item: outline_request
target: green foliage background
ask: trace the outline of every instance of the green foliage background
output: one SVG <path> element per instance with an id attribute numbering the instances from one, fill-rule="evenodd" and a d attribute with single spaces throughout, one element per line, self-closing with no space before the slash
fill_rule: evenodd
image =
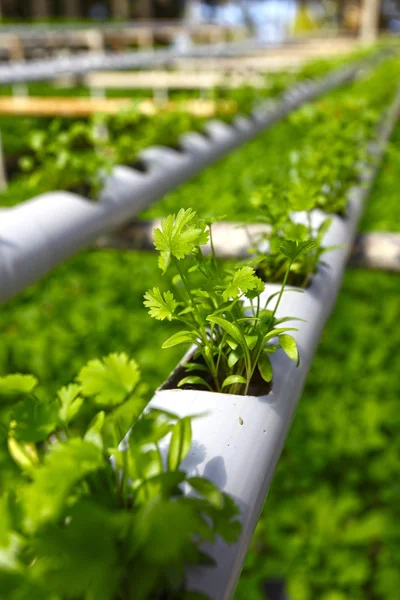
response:
<path id="1" fill-rule="evenodd" d="M 235 600 L 261 600 L 260 583 L 272 575 L 285 577 L 292 600 L 395 600 L 400 588 L 400 489 L 398 474 L 400 443 L 400 419 L 398 410 L 400 359 L 398 349 L 400 340 L 398 295 L 400 277 L 393 274 L 347 271 L 335 311 L 327 327 L 315 360 L 244 569 Z M 156 256 L 139 253 L 94 250 L 84 252 L 60 267 L 0 310 L 0 373 L 31 372 L 40 377 L 50 398 L 62 384 L 71 380 L 86 360 L 115 351 L 128 353 L 140 362 L 149 395 L 176 363 L 182 352 L 178 347 L 164 352 L 160 348 L 162 340 L 176 331 L 175 324 L 168 325 L 168 331 L 148 318 L 141 300 L 146 289 L 162 281 L 156 266 Z M 246 198 L 265 177 L 265 170 L 278 171 L 284 168 L 285 158 L 293 143 L 293 131 L 290 121 L 285 121 L 165 199 L 151 214 L 164 214 L 181 206 L 192 206 L 203 213 L 218 203 L 218 212 L 237 218 L 246 214 Z M 399 228 L 400 130 L 398 126 L 361 226 L 365 230 Z"/>

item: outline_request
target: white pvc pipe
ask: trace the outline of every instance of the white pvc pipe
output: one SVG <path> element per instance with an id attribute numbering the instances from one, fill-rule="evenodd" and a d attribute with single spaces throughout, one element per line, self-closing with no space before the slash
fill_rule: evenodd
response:
<path id="1" fill-rule="evenodd" d="M 79 55 L 48 59 L 16 62 L 0 66 L 0 85 L 53 79 L 62 75 L 81 75 L 86 73 L 100 70 L 133 69 L 167 64 L 177 59 L 186 58 L 198 58 L 243 56 L 266 47 L 266 44 L 256 39 L 252 39 L 239 42 L 224 42 L 216 44 L 200 44 L 183 51 L 176 48 L 172 48 L 144 51 L 132 51 L 120 53 L 88 52 Z M 274 47 L 268 44 L 268 48 Z"/>

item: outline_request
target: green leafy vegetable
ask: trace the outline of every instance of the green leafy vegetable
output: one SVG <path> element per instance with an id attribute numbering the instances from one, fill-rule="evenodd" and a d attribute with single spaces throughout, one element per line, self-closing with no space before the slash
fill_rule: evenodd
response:
<path id="1" fill-rule="evenodd" d="M 261 295 L 264 290 L 264 284 L 256 274 L 254 268 L 247 266 L 232 269 L 217 260 L 212 239 L 212 228 L 210 222 L 208 231 L 192 209 L 181 209 L 177 216 L 171 215 L 163 221 L 162 230 L 155 230 L 155 245 L 158 250 L 169 253 L 171 257 L 169 268 L 176 268 L 175 293 L 180 295 L 180 300 L 172 305 L 173 293 L 167 290 L 163 298 L 158 288 L 146 293 L 144 302 L 153 318 L 160 320 L 166 317 L 180 322 L 184 328 L 166 340 L 162 347 L 168 348 L 181 344 L 193 344 L 198 348 L 195 354 L 198 364 L 192 362 L 186 367 L 190 374 L 179 382 L 178 386 L 200 386 L 204 389 L 237 394 L 248 394 L 258 367 L 264 381 L 270 382 L 272 378 L 272 369 L 264 352 L 267 341 L 278 334 L 283 334 L 292 328 L 274 328 L 277 323 L 276 315 L 293 260 L 317 247 L 317 242 L 287 242 L 286 252 L 292 251 L 274 311 L 267 310 L 268 297 L 261 305 Z M 206 259 L 201 248 L 210 238 L 211 256 Z M 289 350 L 286 342 L 287 354 L 294 358 L 295 353 Z M 276 351 L 278 347 L 271 345 L 268 352 Z M 281 323 L 289 318 L 281 318 Z M 293 360 L 298 361 L 297 353 Z M 178 304 L 181 310 L 177 311 Z"/>
<path id="2" fill-rule="evenodd" d="M 77 381 L 61 389 L 56 401 L 46 402 L 36 395 L 37 379 L 27 376 L 8 376 L 0 380 L 4 392 L 10 393 L 13 403 L 2 406 L 0 413 L 0 443 L 7 448 L 14 471 L 0 471 L 0 576 L 1 594 L 12 600 L 51 600 L 68 598 L 114 600 L 128 598 L 147 600 L 182 597 L 185 593 L 185 570 L 190 565 L 213 565 L 213 561 L 200 548 L 203 541 L 214 542 L 219 535 L 228 543 L 235 542 L 241 528 L 236 519 L 238 512 L 232 501 L 209 481 L 200 477 L 188 478 L 181 466 L 190 449 L 192 438 L 190 416 L 180 419 L 174 414 L 155 409 L 143 410 L 145 403 L 141 395 L 139 366 L 125 354 L 111 354 L 100 360 L 93 360 L 80 370 Z M 163 459 L 162 446 L 169 444 L 167 465 Z M 196 496 L 185 495 L 183 490 L 189 488 L 196 491 Z"/>

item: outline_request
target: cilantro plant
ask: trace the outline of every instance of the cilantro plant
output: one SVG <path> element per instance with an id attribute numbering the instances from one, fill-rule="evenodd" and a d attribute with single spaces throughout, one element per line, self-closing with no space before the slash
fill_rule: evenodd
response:
<path id="1" fill-rule="evenodd" d="M 206 119 L 192 115 L 182 110 L 161 110 L 155 115 L 145 115 L 140 113 L 134 105 L 130 109 L 124 110 L 114 115 L 108 115 L 103 118 L 109 132 L 110 142 L 115 149 L 118 164 L 134 164 L 140 150 L 155 145 L 176 146 L 180 136 L 188 131 L 200 131 Z"/>
<path id="2" fill-rule="evenodd" d="M 371 99 L 357 93 L 344 98 L 339 105 L 333 98 L 306 105 L 290 117 L 291 123 L 304 137 L 296 150 L 290 152 L 288 177 L 283 181 L 278 177 L 261 186 L 254 192 L 250 202 L 257 213 L 251 220 L 267 223 L 271 231 L 254 244 L 252 264 L 267 281 L 282 281 L 288 264 L 279 249 L 281 239 L 287 239 L 300 242 L 312 241 L 316 242 L 314 249 L 300 257 L 292 265 L 288 280 L 291 284 L 306 287 L 317 270 L 322 256 L 328 249 L 321 246 L 323 238 L 331 223 L 329 217 L 316 230 L 312 225 L 311 211 L 318 208 L 323 209 L 325 213 L 345 216 L 349 189 L 360 182 L 361 173 L 368 159 L 368 142 L 373 139 L 380 112 L 371 107 Z M 300 212 L 304 214 L 305 220 L 300 224 L 294 215 Z"/>
<path id="3" fill-rule="evenodd" d="M 42 129 L 33 132 L 30 138 L 30 144 L 34 156 L 26 156 L 21 159 L 21 166 L 23 170 L 30 172 L 29 183 L 34 188 L 40 188 L 44 191 L 59 189 L 66 189 L 95 199 L 101 190 L 104 176 L 110 172 L 115 163 L 115 153 L 108 143 L 107 138 L 94 121 L 77 121 L 67 128 L 63 127 L 61 120 L 54 120 L 47 131 Z"/>
<path id="4" fill-rule="evenodd" d="M 380 112 L 372 108 L 370 98 L 351 96 L 342 100 L 339 106 L 333 99 L 306 105 L 291 117 L 292 123 L 302 131 L 306 128 L 307 134 L 303 142 L 297 150 L 291 153 L 291 162 L 290 181 L 293 186 L 303 185 L 313 189 L 313 208 L 318 207 L 329 213 L 346 214 L 347 190 L 356 183 L 367 160 L 368 143 L 374 136 L 374 130 L 379 120 Z"/>
<path id="5" fill-rule="evenodd" d="M 296 329 L 282 325 L 292 318 L 277 318 L 276 313 L 283 294 L 292 263 L 315 245 L 311 242 L 287 242 L 281 244 L 281 251 L 289 262 L 279 293 L 265 300 L 261 299 L 264 284 L 252 267 L 231 268 L 217 260 L 213 245 L 211 224 L 199 219 L 192 209 L 181 209 L 177 215 L 171 215 L 162 221 L 161 228 L 156 230 L 154 236 L 156 250 L 160 250 L 159 265 L 164 274 L 171 266 L 175 271 L 174 289 L 163 292 L 158 288 L 154 288 L 146 293 L 144 303 L 153 318 L 160 320 L 178 320 L 184 328 L 165 341 L 162 348 L 168 348 L 181 344 L 194 344 L 197 348 L 192 361 L 184 365 L 189 374 L 180 381 L 178 385 L 199 385 L 211 391 L 239 394 L 257 393 L 260 389 L 259 383 L 270 383 L 273 375 L 270 355 L 281 347 L 292 360 L 299 361 L 295 340 L 287 333 Z M 211 246 L 211 257 L 205 257 L 201 247 L 209 241 Z M 270 302 L 275 298 L 275 308 L 270 308 Z"/>
<path id="6" fill-rule="evenodd" d="M 212 565 L 211 558 L 199 549 L 202 541 L 213 542 L 219 535 L 228 543 L 236 541 L 240 528 L 237 518 L 238 511 L 232 500 L 206 479 L 187 476 L 181 465 L 191 446 L 191 419 L 154 409 L 143 412 L 145 405 L 138 366 L 124 354 L 111 354 L 103 359 L 90 361 L 80 372 L 75 382 L 61 389 L 52 402 L 42 400 L 35 377 L 28 375 L 11 375 L 0 378 L 0 442 L 1 446 L 0 497 L 0 594 L 10 600 L 91 600 L 159 600 L 192 598 L 185 590 L 185 569 L 191 565 Z M 182 485 L 193 493 L 184 496 Z M 192 595 L 197 600 L 204 596 Z"/>
<path id="7" fill-rule="evenodd" d="M 269 225 L 269 231 L 253 241 L 252 256 L 250 262 L 265 281 L 274 282 L 282 281 L 289 267 L 287 278 L 288 283 L 302 287 L 307 287 L 321 262 L 322 255 L 329 249 L 321 245 L 323 238 L 331 223 L 331 218 L 325 219 L 317 229 L 312 225 L 311 211 L 315 204 L 315 190 L 307 183 L 300 182 L 296 185 L 292 185 L 288 191 L 277 185 L 269 184 L 261 187 L 255 192 L 250 200 L 252 205 L 257 211 L 256 216 L 251 220 Z M 290 259 L 281 252 L 281 245 L 284 240 L 291 240 L 298 243 L 307 244 L 307 251 L 299 254 L 288 266 Z M 301 211 L 306 215 L 305 224 L 294 220 L 293 213 Z"/>

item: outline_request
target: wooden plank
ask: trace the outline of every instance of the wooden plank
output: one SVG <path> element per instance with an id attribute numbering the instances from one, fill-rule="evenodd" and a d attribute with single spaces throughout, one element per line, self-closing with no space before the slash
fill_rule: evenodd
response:
<path id="1" fill-rule="evenodd" d="M 127 72 L 115 71 L 97 72 L 89 73 L 85 78 L 85 85 L 92 88 L 129 89 L 200 89 L 206 90 L 221 85 L 232 87 L 239 87 L 245 84 L 251 84 L 254 86 L 261 86 L 265 85 L 265 78 L 259 75 L 246 73 L 231 75 L 227 78 L 225 74 L 209 70 L 209 71 L 192 72 L 188 70 L 184 70 L 171 72 L 160 70 L 153 70 L 149 71 Z"/>
<path id="2" fill-rule="evenodd" d="M 348 265 L 351 267 L 392 272 L 400 272 L 400 233 L 384 232 L 371 232 L 358 235 L 351 254 Z M 246 256 L 249 248 L 255 245 L 260 236 L 269 232 L 270 228 L 266 225 L 251 224 L 243 225 L 237 223 L 221 222 L 213 224 L 213 241 L 217 255 L 222 258 L 242 258 Z M 130 250 L 145 250 L 150 251 L 154 250 L 153 235 L 155 229 L 160 227 L 161 223 L 160 218 L 152 221 L 134 222 L 111 235 L 102 237 L 97 240 L 96 247 L 100 249 L 107 248 Z M 206 247 L 206 254 L 210 252 L 210 248 Z"/>
<path id="3" fill-rule="evenodd" d="M 203 99 L 179 101 L 171 101 L 161 104 L 149 99 L 135 103 L 130 98 L 115 98 L 111 99 L 97 98 L 73 98 L 51 97 L 34 97 L 0 97 L 0 114 L 14 115 L 86 117 L 96 113 L 114 114 L 122 110 L 133 109 L 144 115 L 154 115 L 162 111 L 168 111 L 183 110 L 195 116 L 208 118 L 215 115 L 217 111 L 231 114 L 235 112 L 237 107 L 235 102 L 229 101 L 216 101 Z"/>
<path id="4" fill-rule="evenodd" d="M 364 268 L 374 270 L 381 270 L 393 272 L 400 272 L 400 233 L 384 232 L 371 232 L 358 235 L 349 262 L 349 266 L 359 268 Z"/>
<path id="5" fill-rule="evenodd" d="M 380 0 L 363 0 L 362 9 L 360 33 L 361 41 L 366 44 L 374 43 L 378 37 L 379 25 L 379 19 L 382 1 Z"/>
<path id="6" fill-rule="evenodd" d="M 249 248 L 255 245 L 257 240 L 264 234 L 268 233 L 270 229 L 269 225 L 259 224 L 253 224 L 243 225 L 239 223 L 225 222 L 217 222 L 212 226 L 214 248 L 218 256 L 222 258 L 242 258 L 246 257 Z M 150 221 L 136 221 L 115 232 L 114 234 L 103 236 L 97 240 L 96 248 L 112 248 L 128 250 L 146 250 L 150 251 L 154 250 L 153 234 L 155 229 L 161 227 L 161 219 L 157 219 Z M 204 254 L 210 254 L 211 249 L 208 243 L 204 249 Z"/>

